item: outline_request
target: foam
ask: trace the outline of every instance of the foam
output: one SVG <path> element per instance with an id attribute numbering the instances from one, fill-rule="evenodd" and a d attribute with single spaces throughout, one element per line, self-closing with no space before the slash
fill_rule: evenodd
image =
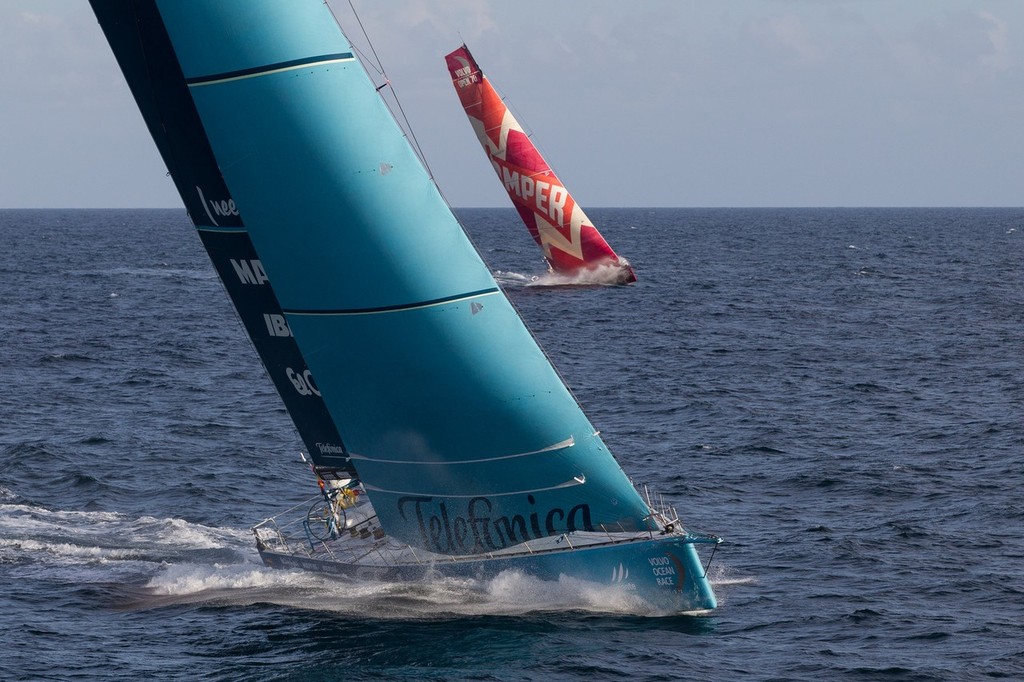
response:
<path id="1" fill-rule="evenodd" d="M 28 539 L 16 539 L 0 538 L 0 556 L 7 556 L 19 554 L 25 555 L 30 554 L 38 558 L 42 555 L 47 555 L 51 558 L 70 560 L 60 563 L 72 563 L 78 560 L 86 560 L 90 563 L 96 560 L 135 560 L 145 555 L 139 550 L 124 548 L 110 548 L 61 542 L 50 542 Z"/>
<path id="2" fill-rule="evenodd" d="M 94 512 L 51 510 L 35 506 L 12 504 L 0 504 L 0 562 L 29 562 L 68 567 L 117 562 L 140 562 L 151 565 L 215 550 L 218 555 L 236 555 L 239 551 L 254 554 L 248 530 L 209 527 L 172 518 L 133 517 L 115 512 Z"/>
<path id="3" fill-rule="evenodd" d="M 508 271 L 495 271 L 494 276 L 497 282 L 503 286 L 550 287 L 578 287 L 613 286 L 621 284 L 622 272 L 622 266 L 614 264 L 605 264 L 591 268 L 583 269 L 571 275 L 549 271 L 539 275 L 529 275 Z"/>
<path id="4" fill-rule="evenodd" d="M 538 279 L 537 276 L 530 276 L 515 272 L 503 271 L 494 271 L 494 276 L 496 281 L 503 286 L 514 285 L 524 286 Z"/>
<path id="5" fill-rule="evenodd" d="M 210 603 L 240 605 L 267 603 L 293 608 L 383 619 L 431 619 L 493 615 L 512 616 L 549 612 L 584 612 L 627 615 L 650 615 L 654 612 L 648 604 L 624 587 L 615 587 L 564 577 L 556 581 L 543 581 L 515 571 L 506 571 L 487 581 L 436 576 L 421 581 L 403 583 L 339 578 L 301 571 L 285 571 L 262 567 L 254 552 L 250 560 L 236 564 L 179 564 L 162 566 L 142 588 L 125 591 L 122 607 L 136 609 L 154 608 L 177 604 Z"/>
<path id="6" fill-rule="evenodd" d="M 604 264 L 591 268 L 583 269 L 572 275 L 549 272 L 535 278 L 526 286 L 540 286 L 544 287 L 561 286 L 612 286 L 622 284 L 622 266 L 615 264 Z"/>
<path id="7" fill-rule="evenodd" d="M 294 586 L 309 586 L 306 574 L 294 571 L 279 571 L 266 568 L 254 562 L 247 561 L 239 564 L 188 564 L 166 565 L 148 581 L 144 588 L 153 594 L 187 596 L 199 595 L 205 592 L 216 592 L 221 595 L 224 591 L 257 589 L 271 587 Z"/>
<path id="8" fill-rule="evenodd" d="M 633 614 L 648 614 L 651 610 L 650 605 L 626 587 L 595 583 L 563 575 L 556 581 L 544 581 L 517 571 L 504 571 L 487 584 L 487 592 L 490 598 L 490 606 L 502 608 L 505 613 L 514 614 L 542 611 L 562 611 L 577 610 L 606 613 Z"/>

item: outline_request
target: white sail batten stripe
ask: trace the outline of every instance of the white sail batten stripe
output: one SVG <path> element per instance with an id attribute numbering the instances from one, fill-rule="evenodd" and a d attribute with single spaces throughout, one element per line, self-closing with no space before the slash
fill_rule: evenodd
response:
<path id="1" fill-rule="evenodd" d="M 519 458 L 565 449 L 575 445 L 574 438 L 570 437 L 562 441 L 537 450 L 486 458 L 456 461 L 430 461 L 408 460 L 394 460 L 375 458 L 349 452 L 350 459 L 385 464 L 408 465 L 453 465 L 474 464 Z"/>
<path id="2" fill-rule="evenodd" d="M 363 488 L 368 491 L 395 495 L 418 496 L 424 496 L 444 498 L 498 497 L 529 494 L 561 489 L 586 484 L 585 476 L 581 475 L 563 483 L 547 487 L 507 492 L 477 492 L 469 494 L 434 493 L 419 491 L 409 492 L 384 489 L 362 482 Z"/>
<path id="3" fill-rule="evenodd" d="M 219 79 L 188 83 L 188 88 L 193 88 L 226 83 L 281 73 L 313 67 L 353 61 L 356 59 L 353 55 L 348 57 L 333 58 L 312 62 L 305 62 L 301 64 L 284 66 L 251 73 L 229 76 Z"/>
<path id="4" fill-rule="evenodd" d="M 501 294 L 499 289 L 493 289 L 480 292 L 475 292 L 465 295 L 439 300 L 382 308 L 362 310 L 358 309 L 346 310 L 302 310 L 284 309 L 285 314 L 292 316 L 344 316 L 384 314 L 424 309 L 481 298 L 487 296 L 493 296 Z"/>

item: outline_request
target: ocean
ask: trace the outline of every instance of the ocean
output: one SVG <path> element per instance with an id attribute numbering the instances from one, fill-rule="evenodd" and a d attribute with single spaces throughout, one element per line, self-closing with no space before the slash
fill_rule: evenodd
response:
<path id="1" fill-rule="evenodd" d="M 721 607 L 710 616 L 651 617 L 593 587 L 507 575 L 486 584 L 453 580 L 407 585 L 346 581 L 261 567 L 249 527 L 313 495 L 316 485 L 299 457 L 300 440 L 256 357 L 183 210 L 3 210 L 0 219 L 0 622 L 1 680 L 756 680 L 976 680 L 1024 678 L 1024 209 L 834 209 L 590 209 L 607 240 L 636 267 L 638 283 L 608 288 L 532 286 L 544 264 L 512 209 L 458 210 L 479 249 L 629 476 L 674 504 L 688 528 L 724 536 L 709 570 Z"/>

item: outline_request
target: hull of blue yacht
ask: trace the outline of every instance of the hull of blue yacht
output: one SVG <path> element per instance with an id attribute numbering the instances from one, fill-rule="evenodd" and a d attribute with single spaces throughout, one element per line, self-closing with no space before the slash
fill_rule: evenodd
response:
<path id="1" fill-rule="evenodd" d="M 612 590 L 634 594 L 654 612 L 661 614 L 700 613 L 716 608 L 717 602 L 695 545 L 720 541 L 712 536 L 698 536 L 682 533 L 605 540 L 580 546 L 579 539 L 564 537 L 534 548 L 519 548 L 515 552 L 467 557 L 445 557 L 410 554 L 403 559 L 386 558 L 372 547 L 356 559 L 310 545 L 296 551 L 281 547 L 270 548 L 260 540 L 257 544 L 262 560 L 270 568 L 304 570 L 357 579 L 414 582 L 440 577 L 454 577 L 488 580 L 504 572 L 518 572 L 539 580 L 554 581 L 566 578 L 607 586 Z"/>

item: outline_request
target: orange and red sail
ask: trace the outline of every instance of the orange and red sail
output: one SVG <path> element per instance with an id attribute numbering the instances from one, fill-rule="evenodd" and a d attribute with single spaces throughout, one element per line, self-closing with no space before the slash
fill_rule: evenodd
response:
<path id="1" fill-rule="evenodd" d="M 573 276 L 587 270 L 610 268 L 614 282 L 627 283 L 637 281 L 630 264 L 615 253 L 561 183 L 480 69 L 464 44 L 445 58 L 456 91 L 482 146 L 529 232 L 541 249 L 551 269 L 556 273 Z"/>

